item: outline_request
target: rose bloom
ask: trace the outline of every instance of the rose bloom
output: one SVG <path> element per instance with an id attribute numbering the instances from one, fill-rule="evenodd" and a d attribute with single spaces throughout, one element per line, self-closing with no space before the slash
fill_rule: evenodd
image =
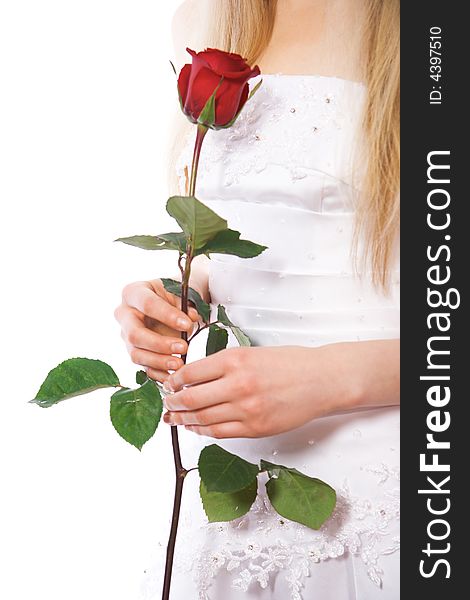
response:
<path id="1" fill-rule="evenodd" d="M 192 64 L 185 64 L 178 77 L 178 88 L 183 112 L 191 122 L 197 123 L 202 110 L 218 86 L 215 98 L 215 122 L 202 124 L 214 129 L 223 128 L 231 124 L 243 107 L 249 97 L 249 89 L 248 80 L 260 74 L 258 66 L 251 68 L 240 55 L 210 48 L 198 53 L 188 48 L 188 52 L 192 57 Z"/>

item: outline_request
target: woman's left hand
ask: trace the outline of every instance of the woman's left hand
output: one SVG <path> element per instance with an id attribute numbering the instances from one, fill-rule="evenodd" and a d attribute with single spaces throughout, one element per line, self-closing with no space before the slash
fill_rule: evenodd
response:
<path id="1" fill-rule="evenodd" d="M 171 425 L 184 425 L 188 429 L 202 435 L 218 438 L 241 437 L 262 437 L 276 434 L 293 429 L 352 400 L 352 380 L 346 385 L 341 380 L 341 369 L 327 360 L 325 349 L 294 346 L 278 347 L 252 347 L 230 348 L 182 367 L 171 375 L 164 386 L 173 393 L 166 396 L 164 402 L 168 412 L 164 416 L 164 421 Z M 332 368 L 336 371 L 333 377 Z"/>

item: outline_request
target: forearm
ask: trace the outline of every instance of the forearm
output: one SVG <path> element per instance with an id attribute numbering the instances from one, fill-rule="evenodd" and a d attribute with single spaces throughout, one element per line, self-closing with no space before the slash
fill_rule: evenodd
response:
<path id="1" fill-rule="evenodd" d="M 323 346 L 321 350 L 325 379 L 330 381 L 329 390 L 325 399 L 325 412 L 329 414 L 359 408 L 387 406 L 399 404 L 400 400 L 400 343 L 398 339 L 378 340 L 339 343 Z"/>

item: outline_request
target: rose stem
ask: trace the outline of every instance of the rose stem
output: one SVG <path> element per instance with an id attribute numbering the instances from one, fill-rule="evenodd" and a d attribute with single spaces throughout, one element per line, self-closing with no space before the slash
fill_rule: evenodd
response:
<path id="1" fill-rule="evenodd" d="M 197 174 L 200 153 L 203 141 L 208 129 L 209 128 L 205 126 L 200 124 L 197 127 L 197 132 L 193 156 L 189 189 L 189 196 L 195 196 L 195 190 Z"/>
<path id="2" fill-rule="evenodd" d="M 171 426 L 171 436 L 175 469 L 175 488 L 173 508 L 170 531 L 167 549 L 162 600 L 169 600 L 174 555 L 180 512 L 183 487 L 185 477 L 188 472 L 182 465 L 177 426 Z M 207 132 L 208 128 L 202 125 L 198 125 L 193 157 L 189 189 L 189 196 L 194 196 L 196 183 L 199 158 L 203 140 Z M 182 272 L 181 308 L 184 313 L 188 315 L 188 299 L 189 283 L 193 253 L 192 244 L 188 242 L 186 250 L 186 258 L 184 268 Z M 187 332 L 181 332 L 181 338 L 189 343 Z M 183 363 L 186 363 L 187 353 L 181 356 Z M 179 263 L 181 266 L 181 255 Z"/>

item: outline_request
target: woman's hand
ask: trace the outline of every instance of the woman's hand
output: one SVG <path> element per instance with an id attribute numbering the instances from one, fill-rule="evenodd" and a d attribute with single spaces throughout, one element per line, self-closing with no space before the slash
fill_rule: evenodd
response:
<path id="1" fill-rule="evenodd" d="M 180 332 L 184 331 L 191 333 L 195 324 L 200 318 L 196 310 L 192 307 L 188 310 L 188 315 L 182 312 L 180 298 L 166 291 L 161 281 L 157 279 L 150 281 L 139 281 L 125 286 L 122 293 L 122 302 L 116 309 L 114 314 L 122 329 L 121 334 L 133 362 L 145 368 L 149 377 L 161 382 L 167 379 L 169 370 L 178 370 L 183 364 L 182 359 L 174 354 L 186 354 L 188 346 L 180 337 Z"/>
<path id="2" fill-rule="evenodd" d="M 164 403 L 168 411 L 163 417 L 167 424 L 182 425 L 199 434 L 217 438 L 270 436 L 296 428 L 318 417 L 360 407 L 398 404 L 399 380 L 398 340 L 380 340 L 374 341 L 333 344 L 315 348 L 293 346 L 230 348 L 182 367 L 168 378 L 164 387 L 172 393 L 165 396 Z"/>
<path id="3" fill-rule="evenodd" d="M 275 434 L 295 428 L 319 415 L 325 410 L 323 393 L 315 392 L 313 381 L 320 388 L 328 384 L 315 356 L 319 353 L 314 348 L 292 347 L 268 347 L 230 348 L 185 366 L 166 381 L 165 388 L 175 390 L 174 394 L 167 395 L 164 402 L 170 412 L 164 415 L 165 423 L 183 425 L 197 433 L 219 438 L 236 437 L 261 437 Z"/>

